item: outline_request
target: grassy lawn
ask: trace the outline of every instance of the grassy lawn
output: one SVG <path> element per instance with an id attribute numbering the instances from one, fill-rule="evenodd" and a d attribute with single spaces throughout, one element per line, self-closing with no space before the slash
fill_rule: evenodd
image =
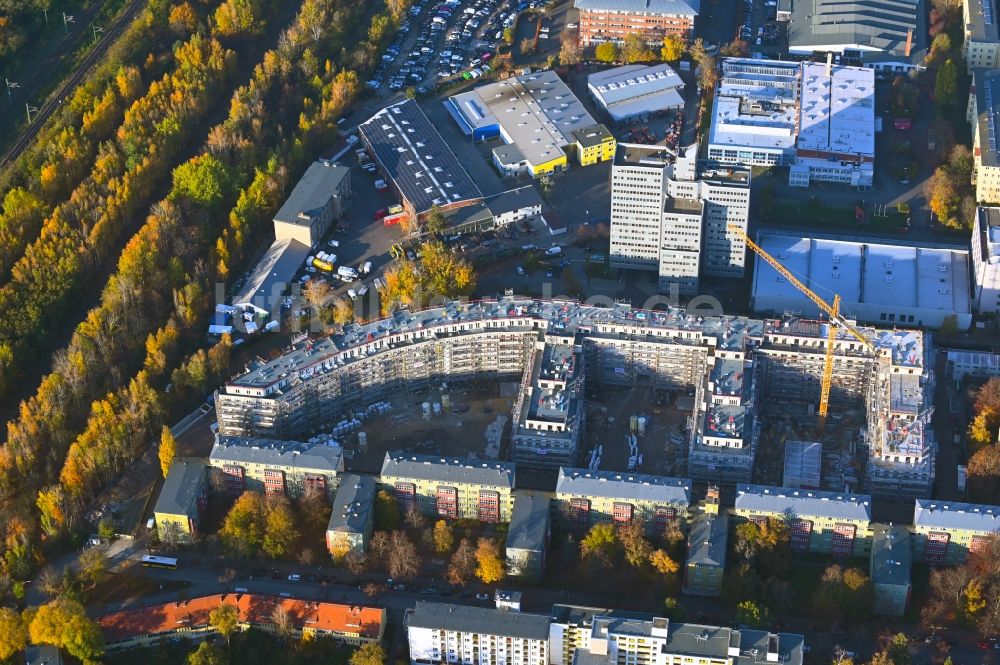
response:
<path id="1" fill-rule="evenodd" d="M 840 207 L 824 204 L 815 200 L 807 202 L 779 200 L 774 200 L 770 218 L 766 221 L 781 224 L 800 224 L 806 218 L 812 225 L 824 227 L 833 227 L 837 230 L 846 231 L 862 228 L 874 228 L 889 231 L 902 231 L 906 224 L 906 216 L 891 208 L 887 210 L 887 216 L 867 215 L 868 221 L 861 223 L 856 222 L 854 206 Z"/>
<path id="2" fill-rule="evenodd" d="M 111 575 L 94 587 L 83 590 L 81 595 L 87 605 L 101 605 L 113 602 L 137 598 L 165 591 L 179 590 L 188 587 L 187 581 L 156 581 L 144 575 L 140 566 L 134 565 L 127 571 Z"/>

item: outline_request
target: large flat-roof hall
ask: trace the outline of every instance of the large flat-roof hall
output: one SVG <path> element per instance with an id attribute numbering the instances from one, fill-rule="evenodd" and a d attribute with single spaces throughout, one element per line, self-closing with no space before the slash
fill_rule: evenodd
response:
<path id="1" fill-rule="evenodd" d="M 381 169 L 398 193 L 403 206 L 412 217 L 419 219 L 436 206 L 443 211 L 459 208 L 481 202 L 483 195 L 430 121 L 414 101 L 405 100 L 382 109 L 358 127 L 361 138 Z"/>

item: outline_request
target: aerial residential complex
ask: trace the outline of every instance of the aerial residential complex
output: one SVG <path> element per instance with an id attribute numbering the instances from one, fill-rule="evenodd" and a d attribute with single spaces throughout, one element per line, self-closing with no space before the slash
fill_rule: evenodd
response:
<path id="1" fill-rule="evenodd" d="M 477 141 L 499 136 L 506 144 L 493 150 L 493 161 L 504 176 L 525 172 L 535 177 L 569 169 L 569 151 L 575 150 L 578 133 L 599 126 L 580 101 L 556 73 L 550 70 L 524 74 L 481 86 L 449 98 L 444 104 L 464 133 Z M 589 161 L 581 153 L 576 158 L 582 165 Z"/>
<path id="2" fill-rule="evenodd" d="M 980 505 L 929 499 L 922 499 L 915 502 L 912 532 L 912 544 L 914 557 L 926 563 L 953 565 L 963 563 L 971 552 L 983 551 L 1000 532 L 1000 506 Z"/>
<path id="3" fill-rule="evenodd" d="M 687 550 L 684 574 L 683 593 L 690 595 L 721 596 L 725 571 L 729 521 L 727 512 L 720 512 L 718 486 L 709 486 L 706 498 L 701 506 L 701 510 L 691 518 L 687 542 Z"/>
<path id="4" fill-rule="evenodd" d="M 871 495 L 854 495 L 739 484 L 733 515 L 745 520 L 755 521 L 770 518 L 790 521 L 790 543 L 793 550 L 860 556 L 866 556 L 870 553 L 872 535 L 871 516 Z"/>
<path id="5" fill-rule="evenodd" d="M 800 278 L 805 278 L 813 289 L 827 293 L 836 292 L 842 297 L 841 311 L 855 319 L 876 325 L 894 325 L 924 328 L 939 328 L 947 317 L 954 316 L 960 329 L 968 329 L 972 323 L 972 304 L 969 294 L 969 252 L 965 246 L 860 241 L 847 237 L 813 234 L 809 237 L 776 229 L 762 229 L 758 234 L 757 243 Z M 776 313 L 795 311 L 808 316 L 819 315 L 819 308 L 772 267 L 764 262 L 757 262 L 753 282 L 751 305 L 754 311 Z"/>
<path id="6" fill-rule="evenodd" d="M 333 502 L 330 519 L 326 531 L 326 540 L 327 550 L 336 557 L 350 553 L 363 555 L 366 550 L 374 528 L 374 501 L 377 485 L 376 480 L 370 476 L 354 474 L 346 474 L 342 477 Z"/>
<path id="7" fill-rule="evenodd" d="M 405 613 L 410 662 L 414 665 L 438 665 L 442 663 L 453 663 L 457 665 L 549 665 L 549 616 L 496 609 L 417 601 L 416 606 Z"/>
<path id="8" fill-rule="evenodd" d="M 1000 207 L 978 207 L 973 221 L 971 237 L 971 249 L 969 258 L 973 279 L 973 305 L 975 310 L 981 314 L 1000 313 Z"/>
<path id="9" fill-rule="evenodd" d="M 514 492 L 514 504 L 505 545 L 505 552 L 508 574 L 530 580 L 542 579 L 551 532 L 550 507 L 551 500 L 546 493 L 522 490 Z"/>
<path id="10" fill-rule="evenodd" d="M 870 576 L 872 582 L 874 598 L 873 610 L 878 614 L 901 616 L 905 613 L 912 592 L 911 575 L 912 556 L 909 531 L 906 527 L 899 525 L 874 524 L 873 531 Z"/>
<path id="11" fill-rule="evenodd" d="M 685 147 L 682 156 L 675 157 L 664 147 L 620 143 L 612 169 L 610 263 L 611 267 L 657 272 L 659 292 L 668 293 L 675 288 L 680 295 L 697 294 L 700 275 L 739 277 L 744 273 L 746 247 L 742 236 L 730 227 L 735 226 L 745 231 L 749 217 L 750 171 L 696 161 L 697 146 Z"/>
<path id="12" fill-rule="evenodd" d="M 214 491 L 238 496 L 245 491 L 296 498 L 310 491 L 317 491 L 327 498 L 333 498 L 339 480 L 338 475 L 344 471 L 343 453 L 339 445 L 322 443 L 306 443 L 251 437 L 219 437 L 210 454 L 210 486 Z"/>
<path id="13" fill-rule="evenodd" d="M 1000 31 L 997 26 L 1000 17 L 997 13 L 996 0 L 963 0 L 963 19 L 964 33 L 963 54 L 967 69 L 970 75 L 975 68 L 995 68 L 1000 66 Z"/>
<path id="14" fill-rule="evenodd" d="M 221 435 L 298 436 L 338 422 L 342 416 L 377 401 L 399 386 L 430 386 L 487 376 L 525 381 L 539 342 L 559 343 L 570 335 L 581 349 L 588 382 L 628 386 L 641 379 L 656 388 L 694 391 L 694 425 L 688 429 L 689 473 L 693 479 L 746 481 L 754 459 L 760 403 L 816 404 L 825 355 L 826 327 L 813 320 L 748 319 L 743 317 L 692 317 L 680 311 L 647 312 L 622 305 L 613 309 L 522 298 L 449 305 L 413 313 L 399 312 L 394 318 L 351 328 L 333 336 L 295 346 L 286 355 L 254 366 L 222 387 L 214 397 Z M 872 352 L 842 331 L 835 338 L 832 403 L 865 408 L 869 451 L 865 485 L 875 495 L 927 497 L 934 477 L 934 441 L 925 424 L 931 375 L 924 375 L 925 351 L 920 331 L 864 330 L 877 350 Z M 430 511 L 446 478 L 430 477 L 420 481 L 422 504 Z M 407 470 L 433 468 L 428 460 L 406 465 Z M 405 473 L 382 473 L 416 485 Z"/>
<path id="15" fill-rule="evenodd" d="M 691 32 L 700 9 L 700 0 L 574 0 L 574 7 L 579 11 L 579 36 L 582 47 L 608 41 L 621 43 L 628 34 L 637 33 L 645 35 L 650 44 L 660 43 L 666 34 L 678 34 L 687 38 Z"/>
<path id="16" fill-rule="evenodd" d="M 786 165 L 790 167 L 788 184 L 804 188 L 817 181 L 838 182 L 856 187 L 870 187 L 873 183 L 875 130 L 875 90 L 873 69 L 834 64 L 829 57 L 826 63 L 724 58 L 721 64 L 721 77 L 714 103 L 708 150 L 709 158 L 722 162 L 750 166 Z"/>
<path id="17" fill-rule="evenodd" d="M 1000 156 L 998 156 L 997 131 L 997 116 L 1000 111 L 1000 69 L 975 69 L 973 73 L 973 79 L 968 108 L 968 119 L 972 130 L 973 178 L 976 189 L 976 201 L 983 204 L 1000 203 Z"/>
<path id="18" fill-rule="evenodd" d="M 380 473 L 380 484 L 394 493 L 404 513 L 413 508 L 430 515 L 455 519 L 475 519 L 486 523 L 510 522 L 513 506 L 514 464 L 506 463 L 441 458 L 403 453 L 387 453 Z"/>

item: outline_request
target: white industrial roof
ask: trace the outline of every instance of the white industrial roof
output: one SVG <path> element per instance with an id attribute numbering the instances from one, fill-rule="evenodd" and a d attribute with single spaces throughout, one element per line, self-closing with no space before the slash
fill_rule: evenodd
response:
<path id="1" fill-rule="evenodd" d="M 787 234 L 765 232 L 760 234 L 757 243 L 823 298 L 839 292 L 845 313 L 851 314 L 851 305 L 860 303 L 952 311 L 959 313 L 969 313 L 967 252 L 943 247 L 924 248 L 905 245 L 893 245 L 846 239 L 803 238 Z M 767 263 L 759 261 L 754 280 L 754 297 L 779 297 L 805 300 L 806 296 Z"/>
<path id="2" fill-rule="evenodd" d="M 588 86 L 591 93 L 616 121 L 642 114 L 672 108 L 682 107 L 685 103 L 682 94 L 684 84 L 680 77 L 672 68 L 665 64 L 652 66 L 638 65 L 627 65 L 591 74 L 588 78 Z"/>
<path id="3" fill-rule="evenodd" d="M 797 119 L 799 67 L 797 63 L 761 60 L 724 59 L 722 65 L 722 77 L 715 96 L 710 141 L 712 145 L 757 148 L 772 150 L 789 150 L 794 147 Z"/>
<path id="4" fill-rule="evenodd" d="M 447 102 L 472 129 L 498 124 L 507 141 L 517 146 L 531 165 L 539 165 L 564 155 L 563 147 L 573 143 L 573 131 L 594 125 L 597 123 L 570 89 L 551 69 L 527 74 L 480 86 L 471 91 L 450 97 Z"/>
<path id="5" fill-rule="evenodd" d="M 874 69 L 861 67 L 831 66 L 827 75 L 827 64 L 804 62 L 802 67 L 801 100 L 798 149 L 868 157 L 874 157 Z"/>

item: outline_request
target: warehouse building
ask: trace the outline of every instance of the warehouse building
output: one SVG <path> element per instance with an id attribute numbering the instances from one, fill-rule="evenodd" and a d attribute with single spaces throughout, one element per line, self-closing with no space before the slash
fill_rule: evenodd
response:
<path id="1" fill-rule="evenodd" d="M 947 350 L 947 376 L 959 384 L 967 375 L 979 379 L 988 379 L 995 376 L 1000 376 L 1000 355 L 987 352 L 979 352 L 955 350 Z"/>
<path id="2" fill-rule="evenodd" d="M 423 220 L 434 206 L 443 212 L 481 202 L 483 195 L 435 128 L 415 101 L 407 99 L 388 106 L 358 126 L 358 131 L 368 151 L 399 197 L 404 209 L 412 219 Z"/>
<path id="3" fill-rule="evenodd" d="M 160 540 L 165 542 L 190 543 L 197 537 L 201 521 L 207 508 L 207 467 L 203 461 L 193 458 L 179 458 L 171 464 L 154 508 L 154 519 Z"/>
<path id="4" fill-rule="evenodd" d="M 513 504 L 515 465 L 508 463 L 414 455 L 401 452 L 386 453 L 380 476 L 380 483 L 394 493 L 404 513 L 414 508 L 426 514 L 449 519 L 475 519 L 486 523 L 510 522 Z"/>
<path id="5" fill-rule="evenodd" d="M 975 69 L 973 73 L 967 116 L 971 129 L 973 140 L 973 182 L 976 187 L 976 201 L 981 204 L 1000 204 L 1000 157 L 998 157 L 997 131 L 997 118 L 1000 113 L 1000 69 Z"/>
<path id="6" fill-rule="evenodd" d="M 549 665 L 549 649 L 548 644 L 550 619 L 548 615 L 525 613 L 498 609 L 421 601 L 417 601 L 415 607 L 406 611 L 405 620 L 411 665 L 438 665 L 445 663 L 460 665 Z"/>
<path id="7" fill-rule="evenodd" d="M 963 44 L 963 54 L 969 75 L 975 68 L 995 68 L 1000 66 L 1000 30 L 997 23 L 1000 19 L 995 0 L 963 0 L 963 22 L 965 37 Z"/>
<path id="8" fill-rule="evenodd" d="M 687 551 L 682 592 L 688 595 L 716 597 L 721 596 L 725 568 L 728 532 L 728 514 L 719 510 L 719 486 L 711 485 L 708 489 L 706 498 L 699 512 L 691 519 L 691 528 L 687 540 Z"/>
<path id="9" fill-rule="evenodd" d="M 794 160 L 799 105 L 800 65 L 794 62 L 732 58 L 725 58 L 721 60 L 720 77 L 714 98 L 709 138 L 708 157 L 719 162 L 752 166 L 790 165 Z"/>
<path id="10" fill-rule="evenodd" d="M 970 259 L 973 278 L 973 304 L 976 311 L 981 314 L 1000 314 L 1000 208 L 979 206 L 977 210 L 972 230 Z"/>
<path id="11" fill-rule="evenodd" d="M 673 526 L 684 528 L 690 502 L 691 480 L 687 479 L 621 472 L 567 468 L 560 468 L 556 486 L 555 500 L 553 505 L 555 519 L 564 526 L 583 531 L 597 523 L 625 524 L 640 519 L 650 536 L 660 536 Z"/>
<path id="12" fill-rule="evenodd" d="M 614 665 L 620 663 L 668 665 L 763 665 L 767 663 L 782 663 L 786 665 L 799 665 L 803 662 L 804 640 L 802 635 L 723 627 L 674 621 L 650 614 L 565 605 L 553 605 L 549 643 L 551 665 Z"/>
<path id="13" fill-rule="evenodd" d="M 341 478 L 333 503 L 331 514 L 326 533 L 327 550 L 335 557 L 340 557 L 350 553 L 364 555 L 372 534 L 374 523 L 374 502 L 377 484 L 375 479 L 370 476 L 353 474 L 345 474 Z"/>
<path id="14" fill-rule="evenodd" d="M 294 239 L 306 246 L 317 247 L 333 222 L 345 214 L 351 193 L 350 168 L 333 162 L 325 160 L 311 163 L 273 219 L 276 240 Z"/>
<path id="15" fill-rule="evenodd" d="M 615 124 L 636 121 L 644 122 L 654 115 L 668 109 L 684 109 L 684 83 L 678 74 L 667 64 L 650 65 L 627 65 L 593 73 L 588 76 L 588 88 L 595 101 L 608 115 Z"/>
<path id="16" fill-rule="evenodd" d="M 807 57 L 817 53 L 831 53 L 844 58 L 862 62 L 866 66 L 887 74 L 903 73 L 922 68 L 928 45 L 927 10 L 921 0 L 861 0 L 851 3 L 842 3 L 835 0 L 792 0 L 788 20 L 788 49 L 790 55 Z"/>
<path id="17" fill-rule="evenodd" d="M 818 552 L 846 556 L 867 556 L 870 551 L 872 534 L 871 517 L 871 496 L 852 494 L 801 490 L 757 485 L 738 484 L 734 515 L 743 520 L 756 521 L 772 518 L 789 521 L 791 549 L 798 552 Z"/>
<path id="18" fill-rule="evenodd" d="M 945 245 L 877 242 L 844 237 L 816 235 L 807 238 L 777 230 L 761 230 L 757 241 L 762 248 L 815 290 L 825 293 L 838 293 L 841 297 L 841 311 L 858 321 L 886 326 L 940 327 L 947 316 L 955 315 L 960 329 L 970 328 L 972 318 L 969 284 L 969 255 L 967 249 Z M 819 309 L 810 299 L 766 262 L 758 261 L 753 280 L 752 307 L 754 311 L 778 313 L 793 311 L 809 316 L 819 316 Z"/>
<path id="19" fill-rule="evenodd" d="M 586 47 L 608 41 L 622 43 L 627 35 L 635 33 L 644 35 L 650 45 L 659 45 L 667 34 L 678 34 L 686 38 L 690 36 L 700 9 L 700 0 L 575 0 L 574 5 L 578 12 L 580 45 Z"/>
<path id="20" fill-rule="evenodd" d="M 964 563 L 969 554 L 985 550 L 1000 533 L 1000 506 L 973 504 L 927 499 L 919 499 L 915 501 L 912 535 L 913 556 L 919 560 L 932 565 L 958 565 Z"/>
<path id="21" fill-rule="evenodd" d="M 906 527 L 899 525 L 874 524 L 870 573 L 874 593 L 873 611 L 877 614 L 895 616 L 904 616 L 912 592 L 911 578 L 911 566 L 912 558 L 909 532 Z"/>
<path id="22" fill-rule="evenodd" d="M 536 581 L 542 578 L 551 534 L 550 521 L 550 500 L 548 496 L 530 491 L 514 491 L 514 505 L 505 545 L 505 550 L 508 575 Z"/>
<path id="23" fill-rule="evenodd" d="M 246 491 L 262 494 L 298 498 L 310 491 L 320 492 L 330 500 L 334 497 L 340 474 L 344 469 L 342 448 L 337 444 L 307 443 L 250 437 L 220 436 L 210 454 L 210 483 L 213 491 L 237 496 Z"/>
<path id="24" fill-rule="evenodd" d="M 445 100 L 446 108 L 464 133 L 479 141 L 499 136 L 507 145 L 494 150 L 494 160 L 503 173 L 510 175 L 523 171 L 534 177 L 565 171 L 569 166 L 567 150 L 576 143 L 573 132 L 596 126 L 596 122 L 566 84 L 551 69 L 513 77 L 483 85 Z"/>
<path id="25" fill-rule="evenodd" d="M 125 610 L 99 617 L 97 621 L 109 653 L 134 648 L 151 648 L 185 639 L 198 642 L 220 635 L 211 620 L 211 613 L 223 605 L 233 605 L 237 611 L 237 629 L 243 632 L 252 628 L 271 633 L 280 632 L 274 617 L 280 614 L 288 618 L 292 636 L 296 639 L 328 638 L 345 645 L 358 645 L 368 642 L 378 643 L 382 640 L 387 620 L 386 609 L 243 593 L 211 595 Z"/>
<path id="26" fill-rule="evenodd" d="M 274 241 L 251 271 L 246 281 L 239 291 L 232 299 L 233 306 L 239 310 L 245 310 L 255 316 L 250 322 L 235 315 L 231 321 L 248 333 L 255 333 L 264 325 L 263 320 L 268 319 L 273 322 L 281 322 L 281 307 L 290 284 L 294 283 L 294 277 L 302 268 L 311 251 L 310 246 L 290 237 Z"/>
<path id="27" fill-rule="evenodd" d="M 790 168 L 789 185 L 806 188 L 814 181 L 836 182 L 856 187 L 871 187 L 873 183 L 875 139 L 875 77 L 873 69 L 835 65 L 803 61 L 801 68 L 798 132 L 796 143 L 795 162 Z"/>
<path id="28" fill-rule="evenodd" d="M 783 487 L 803 489 L 819 489 L 821 485 L 822 452 L 822 444 L 818 442 L 809 442 L 793 440 L 783 442 L 784 450 Z"/>

